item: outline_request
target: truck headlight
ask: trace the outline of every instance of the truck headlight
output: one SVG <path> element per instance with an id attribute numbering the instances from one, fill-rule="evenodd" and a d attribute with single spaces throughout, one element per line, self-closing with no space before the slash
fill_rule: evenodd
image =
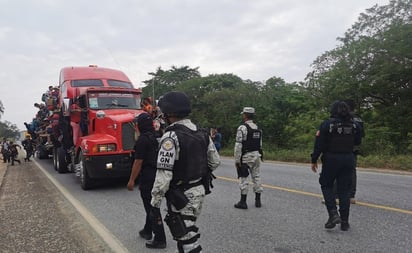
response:
<path id="1" fill-rule="evenodd" d="M 116 151 L 116 144 L 97 144 L 99 145 L 95 146 L 95 150 L 93 151 L 98 152 L 111 152 Z"/>

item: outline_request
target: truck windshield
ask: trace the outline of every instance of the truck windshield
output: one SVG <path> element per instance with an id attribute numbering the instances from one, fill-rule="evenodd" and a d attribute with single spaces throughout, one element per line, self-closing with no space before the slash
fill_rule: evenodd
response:
<path id="1" fill-rule="evenodd" d="M 110 87 L 120 87 L 129 88 L 133 88 L 133 85 L 130 83 L 122 81 L 114 80 L 107 80 L 108 83 Z"/>
<path id="2" fill-rule="evenodd" d="M 98 110 L 105 109 L 116 109 L 121 108 L 136 109 L 140 109 L 140 95 L 131 93 L 107 92 L 95 92 L 93 93 L 89 93 L 88 96 L 89 108 Z"/>
<path id="3" fill-rule="evenodd" d="M 101 80 L 95 79 L 97 80 L 72 80 L 71 85 L 73 87 L 101 87 L 103 86 L 103 82 Z"/>

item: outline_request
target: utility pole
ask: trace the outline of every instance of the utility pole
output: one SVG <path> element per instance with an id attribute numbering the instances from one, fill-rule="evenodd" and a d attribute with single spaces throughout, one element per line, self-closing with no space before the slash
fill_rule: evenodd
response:
<path id="1" fill-rule="evenodd" d="M 156 101 L 155 96 L 155 87 L 154 89 L 155 83 L 155 75 L 152 80 L 152 101 L 153 105 L 151 106 L 156 106 L 156 102 L 154 101 Z"/>

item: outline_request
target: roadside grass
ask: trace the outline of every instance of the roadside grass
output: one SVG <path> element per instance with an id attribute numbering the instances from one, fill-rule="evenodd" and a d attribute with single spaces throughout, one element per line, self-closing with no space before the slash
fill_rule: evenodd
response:
<path id="1" fill-rule="evenodd" d="M 358 156 L 357 166 L 367 168 L 374 168 L 387 169 L 408 171 L 412 172 L 412 155 L 396 155 L 392 156 L 375 154 L 371 154 L 366 156 Z M 264 160 L 269 160 L 287 162 L 310 163 L 310 155 L 312 151 L 306 150 L 295 150 L 278 149 L 274 150 L 264 150 Z M 233 157 L 233 148 L 223 148 L 220 152 L 221 156 Z"/>

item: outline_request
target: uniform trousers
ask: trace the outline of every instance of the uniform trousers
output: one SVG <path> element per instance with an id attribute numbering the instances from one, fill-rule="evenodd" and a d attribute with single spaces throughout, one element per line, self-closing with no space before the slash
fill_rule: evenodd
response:
<path id="1" fill-rule="evenodd" d="M 251 178 L 251 179 L 253 183 L 253 191 L 256 193 L 260 193 L 264 190 L 261 184 L 260 169 L 260 154 L 256 151 L 252 152 L 250 152 L 243 155 L 242 160 L 242 162 L 248 165 Z M 239 186 L 242 195 L 247 195 L 248 191 L 248 184 L 247 177 L 240 177 L 239 182 Z"/>
<path id="2" fill-rule="evenodd" d="M 147 187 L 143 188 L 143 186 L 140 190 L 141 197 L 142 199 L 146 214 L 146 221 L 144 227 L 144 231 L 148 234 L 154 233 L 154 241 L 165 242 L 166 240 L 163 222 L 160 224 L 155 224 L 150 220 L 149 215 L 150 212 L 152 207 L 151 204 L 151 188 Z M 162 218 L 160 218 L 160 221 L 162 221 Z"/>
<path id="3" fill-rule="evenodd" d="M 350 203 L 349 199 L 352 181 L 352 177 L 355 163 L 354 159 L 354 155 L 351 151 L 350 153 L 325 153 L 322 157 L 322 171 L 320 175 L 319 181 L 325 202 L 326 207 L 328 212 L 337 210 L 335 198 L 335 193 L 333 189 L 334 182 L 336 179 L 337 186 L 337 190 L 339 201 L 339 211 L 342 220 L 347 221 L 349 216 Z"/>
<path id="4" fill-rule="evenodd" d="M 180 213 L 183 217 L 185 224 L 188 229 L 186 234 L 179 238 L 174 238 L 177 242 L 178 253 L 201 252 L 201 246 L 198 240 L 200 236 L 196 222 L 201 212 L 202 207 L 205 195 L 205 189 L 203 185 L 199 185 L 188 189 L 184 193 L 189 201 L 187 205 L 180 210 L 176 210 L 172 205 L 172 211 Z M 192 217 L 191 219 L 184 217 Z"/>

